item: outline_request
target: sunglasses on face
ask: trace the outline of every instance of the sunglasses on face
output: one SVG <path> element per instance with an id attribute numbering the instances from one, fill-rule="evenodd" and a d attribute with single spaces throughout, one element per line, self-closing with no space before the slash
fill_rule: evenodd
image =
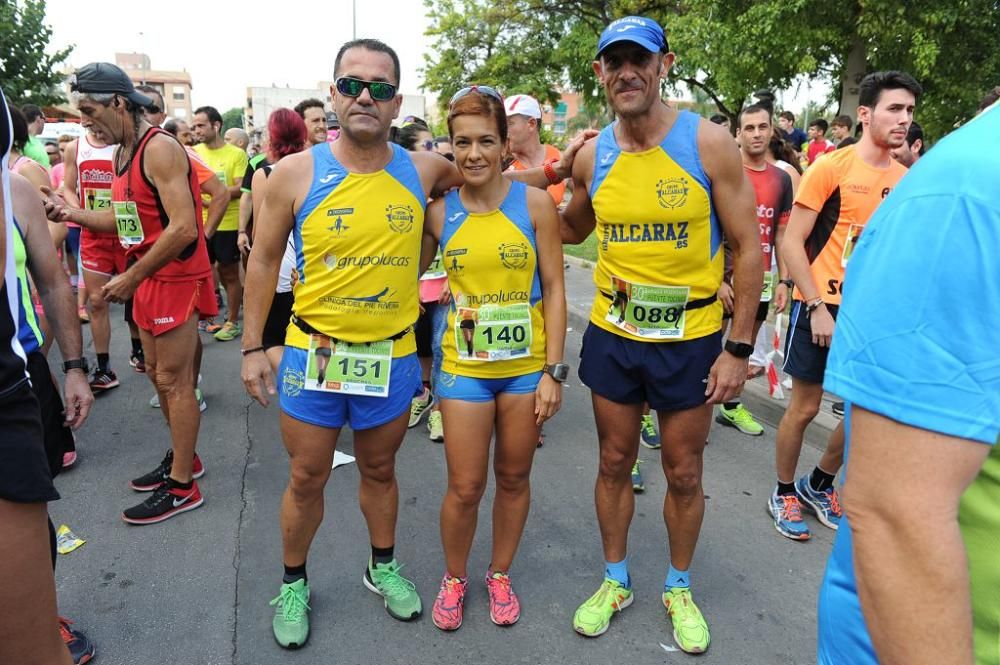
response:
<path id="1" fill-rule="evenodd" d="M 434 150 L 434 144 L 432 140 L 429 139 L 424 141 L 420 144 L 424 151 L 428 151 L 429 152 Z"/>
<path id="2" fill-rule="evenodd" d="M 162 112 L 162 110 L 157 104 L 152 104 L 142 108 L 145 114 L 158 114 Z"/>
<path id="3" fill-rule="evenodd" d="M 386 82 L 380 81 L 366 81 L 351 77 L 341 77 L 336 80 L 335 84 L 337 89 L 340 94 L 350 97 L 355 98 L 359 97 L 366 88 L 374 101 L 388 101 L 394 98 L 397 90 L 396 86 Z"/>
<path id="4" fill-rule="evenodd" d="M 478 92 L 492 97 L 499 101 L 503 105 L 503 97 L 497 90 L 492 87 L 488 86 L 473 85 L 461 89 L 453 95 L 449 102 L 449 107 L 460 99 L 473 92 Z"/>

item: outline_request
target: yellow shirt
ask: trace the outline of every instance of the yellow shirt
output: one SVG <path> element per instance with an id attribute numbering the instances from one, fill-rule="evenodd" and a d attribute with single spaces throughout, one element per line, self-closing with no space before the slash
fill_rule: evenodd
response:
<path id="1" fill-rule="evenodd" d="M 476 378 L 507 378 L 541 371 L 545 363 L 545 336 L 541 284 L 537 266 L 537 249 L 534 229 L 528 209 L 526 185 L 513 181 L 500 209 L 485 213 L 470 213 L 462 204 L 457 189 L 445 197 L 445 219 L 441 237 L 442 257 L 453 297 L 442 342 L 443 357 L 442 368 L 447 373 Z"/>
<path id="2" fill-rule="evenodd" d="M 230 144 L 226 144 L 217 149 L 210 149 L 204 144 L 198 144 L 194 148 L 198 155 L 210 168 L 227 188 L 233 186 L 236 180 L 244 176 L 247 168 L 248 156 L 244 151 Z M 231 199 L 228 204 L 227 209 L 217 230 L 222 231 L 237 231 L 239 227 L 239 199 Z M 203 221 L 207 221 L 209 197 L 203 195 Z"/>
<path id="3" fill-rule="evenodd" d="M 590 320 L 596 326 L 629 339 L 652 342 L 683 341 L 709 335 L 721 329 L 722 306 L 716 298 L 723 274 L 722 230 L 711 203 L 711 185 L 702 168 L 697 145 L 698 115 L 682 110 L 661 145 L 639 153 L 622 152 L 614 136 L 614 124 L 605 128 L 599 136 L 595 156 L 595 170 L 590 192 L 596 219 L 598 262 L 593 276 L 597 288 Z"/>
<path id="4" fill-rule="evenodd" d="M 393 158 L 383 170 L 368 174 L 351 173 L 334 158 L 329 143 L 312 147 L 314 169 L 310 190 L 296 217 L 293 233 L 299 279 L 294 288 L 294 315 L 329 337 L 352 343 L 382 341 L 410 329 L 404 337 L 393 342 L 393 357 L 400 357 L 415 352 L 415 339 L 411 328 L 418 316 L 418 270 L 426 200 L 418 174 L 407 152 L 393 144 Z M 289 325 L 285 344 L 307 350 L 310 339 L 294 323 Z"/>

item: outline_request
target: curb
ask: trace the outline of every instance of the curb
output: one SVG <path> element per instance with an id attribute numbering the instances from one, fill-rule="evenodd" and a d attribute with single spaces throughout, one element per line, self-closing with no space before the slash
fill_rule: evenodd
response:
<path id="1" fill-rule="evenodd" d="M 788 398 L 778 400 L 771 398 L 765 377 L 760 377 L 746 383 L 742 397 L 745 404 L 757 420 L 777 430 L 788 404 Z M 807 428 L 804 435 L 804 443 L 820 451 L 825 450 L 830 436 L 842 419 L 832 414 L 831 407 L 832 400 L 829 395 L 825 395 L 820 410 L 813 422 Z M 574 298 L 567 298 L 567 326 L 582 334 L 589 324 L 590 312 L 590 294 L 585 308 L 573 304 Z M 589 261 L 576 257 L 564 255 L 565 262 L 587 269 L 591 269 L 595 266 Z"/>

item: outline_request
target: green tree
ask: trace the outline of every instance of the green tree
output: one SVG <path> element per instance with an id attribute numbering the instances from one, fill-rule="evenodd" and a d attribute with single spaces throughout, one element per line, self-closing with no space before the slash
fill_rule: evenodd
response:
<path id="1" fill-rule="evenodd" d="M 42 0 L 0 0 L 0 79 L 5 93 L 13 103 L 20 104 L 33 103 L 39 105 L 48 105 L 65 101 L 61 86 L 63 76 L 58 70 L 60 64 L 65 62 L 74 47 L 68 46 L 50 55 L 46 53 L 52 31 L 44 21 L 46 3 Z"/>
<path id="2" fill-rule="evenodd" d="M 551 102 L 562 85 L 581 93 L 587 109 L 600 112 L 604 106 L 591 65 L 600 31 L 614 18 L 630 14 L 648 15 L 666 26 L 670 45 L 678 56 L 666 87 L 675 88 L 682 83 L 733 119 L 756 88 L 786 89 L 800 76 L 828 82 L 840 93 L 842 112 L 855 114 L 857 83 L 865 73 L 879 69 L 901 69 L 914 74 L 926 89 L 916 115 L 930 135 L 939 136 L 972 113 L 979 96 L 1000 80 L 1000 50 L 994 46 L 1000 30 L 1000 4 L 995 0 L 956 0 L 947 4 L 936 0 L 852 0 L 844 4 L 811 0 L 676 0 L 666 3 L 655 0 L 509 0 L 497 8 L 488 0 L 425 0 L 431 24 L 428 33 L 435 41 L 435 55 L 427 58 L 424 85 L 446 101 L 455 90 L 469 82 L 492 83 L 509 92 L 528 92 Z"/>
<path id="3" fill-rule="evenodd" d="M 229 129 L 234 128 L 243 129 L 244 125 L 243 120 L 243 109 L 238 107 L 234 107 L 222 113 L 223 125 L 223 132 Z"/>

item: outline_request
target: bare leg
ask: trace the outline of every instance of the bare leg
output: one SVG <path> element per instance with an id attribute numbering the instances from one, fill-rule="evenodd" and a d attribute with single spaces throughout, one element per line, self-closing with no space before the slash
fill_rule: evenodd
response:
<path id="1" fill-rule="evenodd" d="M 226 291 L 227 303 L 227 321 L 237 323 L 242 302 L 243 292 L 243 287 L 240 278 L 239 269 L 240 265 L 237 263 L 227 265 L 219 263 L 218 268 L 219 274 L 223 285 Z"/>
<path id="2" fill-rule="evenodd" d="M 361 478 L 359 489 L 359 502 L 367 523 L 372 547 L 389 548 L 395 545 L 395 530 L 398 508 L 398 487 L 395 475 L 395 457 L 405 435 L 409 416 L 408 410 L 394 420 L 378 427 L 355 432 L 355 454 Z"/>
<path id="3" fill-rule="evenodd" d="M 539 432 L 534 413 L 535 395 L 531 394 L 501 394 L 497 396 L 497 424 L 496 447 L 494 455 L 494 472 L 496 480 L 496 492 L 493 509 L 493 540 L 492 569 L 498 571 L 509 571 L 519 545 L 530 507 L 530 475 Z"/>
<path id="4" fill-rule="evenodd" d="M 631 469 L 638 455 L 638 443 L 642 404 L 620 404 L 592 393 L 592 397 L 600 449 L 600 461 L 595 490 L 595 503 L 606 561 L 614 562 L 621 561 L 626 556 L 628 531 L 634 510 L 634 497 L 631 485 Z"/>
<path id="5" fill-rule="evenodd" d="M 191 481 L 193 464 L 200 422 L 200 413 L 194 390 L 194 366 L 197 343 L 197 315 L 192 315 L 185 323 L 155 338 L 149 331 L 141 331 L 148 372 L 154 382 L 171 434 L 173 458 L 170 477 L 177 482 L 186 483 Z"/>
<path id="6" fill-rule="evenodd" d="M 668 485 L 663 511 L 668 533 L 671 563 L 677 570 L 686 570 L 690 567 L 698 539 L 703 518 L 705 503 L 702 483 L 703 451 L 711 422 L 712 406 L 708 404 L 683 411 L 658 413 L 664 443 L 661 452 L 661 459 Z"/>
<path id="7" fill-rule="evenodd" d="M 467 562 L 477 525 L 479 507 L 487 482 L 490 443 L 496 412 L 496 402 L 477 403 L 450 399 L 440 400 L 446 435 L 444 443 L 448 475 L 448 486 L 441 506 L 440 527 L 447 574 L 452 576 L 467 577 Z"/>
<path id="8" fill-rule="evenodd" d="M 325 428 L 305 423 L 282 413 L 281 418 L 282 437 L 290 459 L 290 478 L 281 503 L 281 524 L 283 547 L 283 561 L 286 566 L 300 566 L 305 563 L 310 546 L 324 515 L 323 491 L 332 471 L 332 462 L 340 429 Z"/>
<path id="9" fill-rule="evenodd" d="M 776 440 L 776 467 L 778 481 L 784 483 L 793 483 L 796 478 L 796 470 L 801 450 L 805 430 L 818 413 L 823 393 L 822 385 L 809 382 L 793 377 L 792 393 L 790 402 L 779 424 Z M 840 433 L 840 456 L 842 459 L 843 443 L 843 428 L 838 426 Z M 838 463 L 837 469 L 827 470 L 834 473 L 840 468 Z"/>
<path id="10" fill-rule="evenodd" d="M 104 300 L 101 290 L 110 280 L 109 276 L 83 269 L 83 279 L 88 296 L 91 320 L 90 324 L 94 345 L 95 353 L 102 354 L 109 354 L 111 331 L 108 302 Z"/>
<path id="11" fill-rule="evenodd" d="M 71 665 L 71 658 L 59 635 L 57 624 L 56 594 L 50 552 L 50 543 L 45 503 L 19 504 L 0 499 L 0 578 L 0 607 L 4 608 L 0 622 L 0 663 Z"/>

